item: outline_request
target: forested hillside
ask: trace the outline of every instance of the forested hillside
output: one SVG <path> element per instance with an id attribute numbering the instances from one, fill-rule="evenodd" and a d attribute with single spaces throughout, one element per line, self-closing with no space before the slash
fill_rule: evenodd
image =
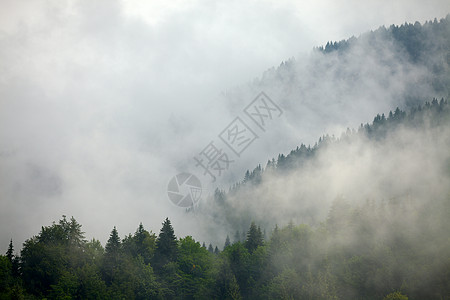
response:
<path id="1" fill-rule="evenodd" d="M 449 189 L 450 159 L 447 147 L 442 149 L 446 159 L 439 162 L 443 178 L 432 178 L 435 190 L 431 190 L 427 171 L 417 182 L 423 185 L 423 190 L 409 186 L 410 192 L 379 199 L 378 194 L 356 201 L 343 195 L 335 198 L 325 218 L 319 220 L 313 225 L 297 224 L 286 219 L 286 226 L 262 227 L 263 220 L 249 219 L 242 238 L 239 232 L 235 238 L 227 236 L 220 245 L 202 245 L 190 236 L 177 239 L 169 218 L 165 220 L 158 235 L 148 231 L 140 224 L 134 233 L 120 237 L 119 230 L 114 227 L 105 246 L 95 239 L 87 241 L 80 225 L 73 217 L 69 219 L 65 217 L 49 226 L 43 226 L 37 235 L 28 239 L 21 249 L 14 249 L 12 241 L 5 254 L 0 257 L 0 299 L 7 299 L 237 299 L 448 299 L 450 295 L 450 239 L 448 233 L 450 226 L 450 193 Z M 269 175 L 276 178 L 296 177 L 295 171 L 304 167 L 328 150 L 349 149 L 359 140 L 384 152 L 388 161 L 389 152 L 387 140 L 395 138 L 400 147 L 408 146 L 407 140 L 411 138 L 410 131 L 427 133 L 428 138 L 415 142 L 439 148 L 438 140 L 449 144 L 450 106 L 447 100 L 434 100 L 407 112 L 398 109 L 386 116 L 377 114 L 372 124 L 363 125 L 356 131 L 349 130 L 339 138 L 324 136 L 312 147 L 300 146 L 288 154 L 269 161 L 264 169 L 259 166 L 246 174 L 244 180 L 225 193 L 216 191 L 215 203 L 232 222 L 238 222 L 241 215 L 233 213 L 229 198 L 239 198 L 243 203 L 242 193 L 262 189 Z M 407 139 L 397 139 L 399 134 Z M 358 183 L 348 182 L 350 186 Z"/>
<path id="2" fill-rule="evenodd" d="M 3 152 L 3 198 L 11 197 L 3 213 L 6 232 L 14 232 L 15 222 L 30 223 L 15 216 L 25 208 L 42 219 L 50 211 L 65 211 L 74 206 L 88 220 L 106 227 L 105 236 L 86 233 L 73 212 L 33 231 L 36 235 L 21 239 L 12 235 L 10 244 L 0 246 L 0 299 L 374 299 L 450 299 L 450 15 L 440 20 L 385 27 L 342 41 L 315 48 L 308 56 L 288 60 L 250 83 L 224 92 L 223 106 L 227 111 L 216 122 L 242 114 L 243 105 L 263 90 L 283 109 L 283 117 L 258 133 L 261 139 L 246 150 L 233 167 L 245 169 L 252 158 L 251 168 L 229 186 L 210 190 L 210 195 L 185 211 L 164 200 L 149 203 L 149 194 L 155 190 L 149 181 L 159 186 L 161 173 L 173 169 L 165 163 L 180 155 L 175 139 L 185 142 L 183 149 L 194 149 L 189 140 L 201 126 L 169 109 L 168 121 L 152 122 L 156 115 L 132 114 L 138 110 L 153 109 L 164 101 L 147 103 L 147 98 L 164 99 L 166 91 L 147 94 L 148 82 L 136 77 L 125 102 L 108 102 L 92 109 L 86 114 L 84 105 L 76 112 L 56 106 L 55 117 L 64 110 L 85 120 L 58 134 L 48 133 L 49 139 L 34 137 L 14 150 Z M 92 93 L 102 101 L 122 92 L 121 84 L 109 91 L 109 87 L 122 80 L 103 82 L 108 92 L 96 94 L 95 84 L 86 79 L 87 89 L 72 97 L 77 99 Z M 149 209 L 153 216 L 164 213 L 161 228 L 146 228 L 157 218 L 121 220 L 132 211 Z M 166 214 L 171 208 L 186 225 L 181 235 Z M 167 106 L 186 105 L 183 115 L 198 108 L 189 104 L 191 93 L 184 103 L 169 100 Z M 67 147 L 49 143 L 86 131 L 90 134 L 67 140 Z M 138 225 L 134 233 L 126 233 L 119 225 L 129 222 Z M 24 141 L 32 135 L 28 130 L 40 122 L 28 121 L 23 130 Z M 33 163 L 33 155 L 43 152 L 48 159 Z M 78 71 L 69 68 L 71 81 L 78 83 Z M 45 162 L 60 155 L 60 160 L 47 168 Z M 229 171 L 224 180 L 236 177 L 233 169 Z M 16 141 L 15 133 L 8 132 L 8 141 Z M 69 90 L 54 97 L 58 99 L 75 91 Z M 139 199 L 131 203 L 130 195 L 138 195 Z M 197 80 L 208 83 L 203 73 Z M 183 161 L 172 170 L 187 166 Z M 50 92 L 32 92 L 40 97 Z M 26 102 L 18 102 L 17 107 L 27 107 Z M 146 56 L 139 43 L 139 55 Z M 111 77 L 124 71 L 119 67 Z M 28 176 L 20 182 L 21 171 Z M 186 58 L 182 54 L 173 64 Z M 153 62 L 138 67 L 150 68 Z M 107 219 L 118 223 L 101 223 Z M 138 22 L 131 27 L 142 28 Z"/>
<path id="3" fill-rule="evenodd" d="M 308 95 L 308 91 L 319 86 L 325 87 L 327 83 L 334 82 L 337 77 L 346 84 L 349 83 L 366 85 L 365 78 L 370 79 L 388 89 L 395 88 L 395 84 L 404 84 L 409 90 L 396 90 L 397 94 L 392 96 L 405 97 L 400 102 L 406 105 L 415 106 L 421 103 L 425 92 L 433 91 L 435 95 L 449 96 L 450 88 L 450 14 L 444 19 L 411 24 L 384 26 L 361 35 L 337 42 L 328 42 L 325 46 L 317 47 L 307 63 L 293 58 L 284 62 L 277 68 L 269 69 L 255 84 L 261 86 L 269 85 L 279 86 L 295 96 Z M 350 87 L 338 85 L 335 92 L 340 92 Z M 403 80 L 396 75 L 408 76 L 409 82 Z M 304 94 L 297 94 L 296 89 L 301 86 Z M 324 82 L 320 82 L 320 77 L 328 79 Z M 417 84 L 426 90 L 419 91 Z M 396 78 L 399 82 L 389 82 Z M 307 84 L 316 81 L 316 85 Z M 386 78 L 379 77 L 382 73 Z"/>

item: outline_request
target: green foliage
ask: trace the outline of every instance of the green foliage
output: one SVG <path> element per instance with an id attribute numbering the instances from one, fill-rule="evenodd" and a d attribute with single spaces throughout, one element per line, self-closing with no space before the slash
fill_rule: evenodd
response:
<path id="1" fill-rule="evenodd" d="M 210 253 L 191 237 L 188 236 L 179 240 L 178 274 L 181 280 L 181 293 L 185 299 L 206 298 L 213 283 L 211 279 L 211 271 L 213 263 L 213 258 Z"/>
<path id="2" fill-rule="evenodd" d="M 12 273 L 12 265 L 8 257 L 6 256 L 0 255 L 0 297 L 6 297 L 9 291 L 9 287 L 11 286 L 13 280 Z"/>
<path id="3" fill-rule="evenodd" d="M 84 234 L 81 230 L 81 225 L 79 225 L 73 217 L 68 222 L 64 215 L 57 225 L 55 222 L 52 226 L 42 227 L 41 231 L 39 235 L 25 241 L 24 246 L 21 252 L 21 266 L 22 278 L 24 285 L 28 291 L 35 295 L 44 296 L 48 294 L 52 287 L 57 285 L 59 279 L 71 272 L 67 270 L 75 269 L 82 266 L 87 260 L 87 256 L 84 250 L 85 243 Z"/>
<path id="4" fill-rule="evenodd" d="M 162 225 L 163 225 L 161 229 L 158 237 L 156 241 L 156 248 L 154 258 L 154 264 L 157 269 L 162 268 L 166 264 L 171 262 L 175 262 L 177 260 L 178 252 L 178 245 L 176 237 L 172 226 L 170 221 L 167 217 Z"/>
<path id="5" fill-rule="evenodd" d="M 141 222 L 134 235 L 130 235 L 126 236 L 122 242 L 123 248 L 125 253 L 132 256 L 141 256 L 144 260 L 145 263 L 150 263 L 150 262 L 154 255 L 156 246 L 156 235 L 145 230 Z"/>
<path id="6" fill-rule="evenodd" d="M 102 268 L 103 272 L 103 276 L 105 280 L 108 284 L 112 283 L 115 279 L 116 275 L 120 273 L 119 267 L 123 263 L 124 255 L 123 255 L 121 242 L 116 227 L 114 227 L 106 244 L 105 249 L 105 254 L 103 260 Z"/>
<path id="7" fill-rule="evenodd" d="M 227 235 L 224 246 L 224 249 L 228 247 L 228 245 L 229 247 L 231 243 L 230 240 L 229 236 Z"/>
<path id="8" fill-rule="evenodd" d="M 251 254 L 252 253 L 258 248 L 256 247 L 262 246 L 263 244 L 263 236 L 260 227 L 256 227 L 255 223 L 253 221 L 250 226 L 249 230 L 247 234 L 247 238 L 245 242 L 245 246 Z"/>
<path id="9" fill-rule="evenodd" d="M 8 249 L 6 253 L 6 256 L 11 263 L 13 262 L 14 256 L 14 251 L 12 239 L 11 239 L 9 244 Z"/>

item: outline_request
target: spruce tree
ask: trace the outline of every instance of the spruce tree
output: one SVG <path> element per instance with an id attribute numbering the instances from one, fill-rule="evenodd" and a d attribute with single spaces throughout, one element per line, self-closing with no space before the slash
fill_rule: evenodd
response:
<path id="1" fill-rule="evenodd" d="M 174 230 L 169 219 L 167 217 L 162 225 L 163 225 L 160 232 L 156 242 L 155 261 L 155 267 L 161 267 L 170 262 L 177 260 L 178 252 L 178 245 L 176 237 L 174 233 Z"/>
<path id="2" fill-rule="evenodd" d="M 245 246 L 249 251 L 251 253 L 259 246 L 263 245 L 263 236 L 260 227 L 257 227 L 253 221 L 250 226 L 249 230 L 247 234 L 247 238 L 245 242 Z"/>
<path id="3" fill-rule="evenodd" d="M 13 262 L 14 256 L 14 251 L 12 239 L 11 238 L 8 249 L 6 253 L 6 256 L 11 263 Z"/>
<path id="4" fill-rule="evenodd" d="M 103 262 L 103 270 L 105 277 L 107 283 L 111 283 L 116 276 L 117 270 L 119 266 L 120 262 L 121 254 L 121 242 L 116 227 L 114 226 L 109 238 L 105 247 L 105 254 Z"/>
<path id="5" fill-rule="evenodd" d="M 115 226 L 114 227 L 112 231 L 105 247 L 105 255 L 108 256 L 115 256 L 120 252 L 121 246 L 121 242 L 119 237 L 118 232 Z"/>
<path id="6" fill-rule="evenodd" d="M 224 245 L 224 249 L 229 246 L 230 246 L 230 239 L 228 235 L 227 234 L 226 240 Z"/>

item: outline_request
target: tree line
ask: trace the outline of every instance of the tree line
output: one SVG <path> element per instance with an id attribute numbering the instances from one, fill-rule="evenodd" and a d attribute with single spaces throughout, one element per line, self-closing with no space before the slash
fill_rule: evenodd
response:
<path id="1" fill-rule="evenodd" d="M 73 218 L 63 218 L 49 226 L 42 227 L 39 234 L 25 241 L 19 255 L 14 253 L 12 241 L 5 254 L 0 256 L 0 299 L 293 299 L 409 299 L 447 299 L 450 294 L 450 245 L 447 238 L 450 225 L 447 213 L 450 206 L 450 197 L 446 196 L 430 206 L 412 206 L 396 198 L 386 202 L 369 201 L 358 206 L 339 198 L 334 202 L 326 220 L 316 229 L 304 224 L 295 225 L 290 221 L 285 227 L 271 229 L 270 237 L 265 240 L 261 228 L 252 222 L 243 241 L 231 242 L 228 236 L 221 251 L 211 252 L 192 237 L 177 238 L 169 218 L 165 219 L 158 235 L 148 231 L 140 224 L 134 234 L 129 234 L 122 238 L 114 227 L 104 248 L 97 239 L 87 241 L 79 223 Z M 432 228 L 425 225 L 433 219 L 439 225 Z M 381 230 L 387 234 L 381 236 L 375 235 Z M 411 214 L 418 216 L 411 220 Z"/>

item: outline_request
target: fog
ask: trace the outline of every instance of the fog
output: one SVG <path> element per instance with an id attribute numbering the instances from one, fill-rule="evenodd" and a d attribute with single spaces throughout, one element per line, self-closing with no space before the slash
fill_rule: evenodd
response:
<path id="1" fill-rule="evenodd" d="M 222 236 L 233 236 L 236 230 L 246 231 L 251 221 L 258 223 L 270 233 L 276 225 L 285 226 L 290 222 L 297 224 L 306 224 L 316 227 L 326 220 L 334 202 L 343 201 L 353 207 L 362 207 L 369 202 L 380 206 L 397 201 L 405 209 L 411 209 L 416 212 L 423 207 L 438 205 L 450 193 L 448 172 L 450 157 L 448 150 L 450 145 L 450 130 L 443 126 L 421 129 L 400 127 L 388 133 L 385 139 L 378 140 L 368 139 L 365 135 L 353 133 L 349 136 L 343 135 L 341 139 L 319 149 L 314 157 L 305 160 L 301 166 L 288 171 L 276 171 L 270 169 L 263 173 L 261 183 L 256 185 L 250 182 L 241 187 L 236 193 L 228 194 L 226 206 L 221 205 L 216 201 L 211 200 L 214 204 L 206 209 L 217 223 L 221 222 Z M 395 217 L 411 221 L 402 214 L 395 214 Z M 410 218 L 415 220 L 421 216 L 414 213 Z M 391 214 L 395 213 L 388 208 L 384 213 Z M 365 211 L 367 215 L 374 215 L 374 211 Z M 428 118 L 425 123 L 431 123 Z"/>
<path id="2" fill-rule="evenodd" d="M 394 47 L 373 50 L 363 39 L 345 58 L 333 53 L 326 56 L 311 50 L 331 40 L 341 40 L 379 27 L 444 17 L 450 10 L 448 1 L 421 2 L 399 1 L 344 2 L 322 1 L 313 4 L 289 1 L 234 1 L 224 4 L 213 1 L 176 1 L 166 5 L 152 0 L 148 5 L 128 1 L 39 1 L 28 3 L 2 0 L 0 14 L 0 241 L 5 248 L 12 237 L 18 250 L 25 239 L 38 233 L 40 226 L 49 224 L 64 215 L 73 216 L 82 224 L 88 238 L 95 237 L 104 242 L 114 225 L 121 236 L 134 231 L 141 221 L 147 229 L 158 232 L 162 221 L 168 215 L 178 236 L 191 235 L 200 240 L 210 240 L 210 214 L 188 213 L 169 202 L 166 191 L 170 178 L 181 171 L 197 173 L 204 187 L 204 202 L 217 186 L 224 189 L 242 178 L 245 171 L 281 153 L 286 153 L 301 143 L 312 144 L 324 133 L 340 134 L 342 130 L 370 121 L 374 115 L 411 104 L 403 100 L 442 95 L 431 87 L 429 69 L 402 59 L 404 53 Z M 441 157 L 438 149 L 422 144 L 407 144 L 411 151 L 401 152 L 395 146 L 389 145 L 393 162 L 405 163 L 406 158 L 421 162 L 412 166 L 405 179 L 394 165 L 380 163 L 386 156 L 362 143 L 351 144 L 357 160 L 345 160 L 340 152 L 324 153 L 310 177 L 303 169 L 298 176 L 318 189 L 327 182 L 323 197 L 308 197 L 315 189 L 301 190 L 307 198 L 325 202 L 317 218 L 323 217 L 331 200 L 341 194 L 350 199 L 369 197 L 362 191 L 346 188 L 348 179 L 371 183 L 365 193 L 382 197 L 376 186 L 393 175 L 392 192 L 402 194 L 406 185 L 418 186 L 413 175 L 429 166 L 430 176 L 438 176 L 437 161 L 424 161 L 424 153 Z M 222 131 L 262 90 L 283 109 L 283 114 L 269 125 L 266 132 L 257 131 L 259 138 L 236 161 L 217 183 L 202 175 L 192 158 Z M 279 188 L 270 191 L 276 202 L 267 201 L 267 206 L 256 212 L 273 211 L 272 225 L 299 192 L 291 187 L 298 185 L 293 181 L 281 182 L 271 178 Z M 286 77 L 278 78 L 279 72 L 267 70 L 293 57 L 295 61 Z M 440 142 L 445 149 L 449 139 Z M 288 74 L 296 74 L 290 83 Z M 281 189 L 287 193 L 280 198 Z"/>

